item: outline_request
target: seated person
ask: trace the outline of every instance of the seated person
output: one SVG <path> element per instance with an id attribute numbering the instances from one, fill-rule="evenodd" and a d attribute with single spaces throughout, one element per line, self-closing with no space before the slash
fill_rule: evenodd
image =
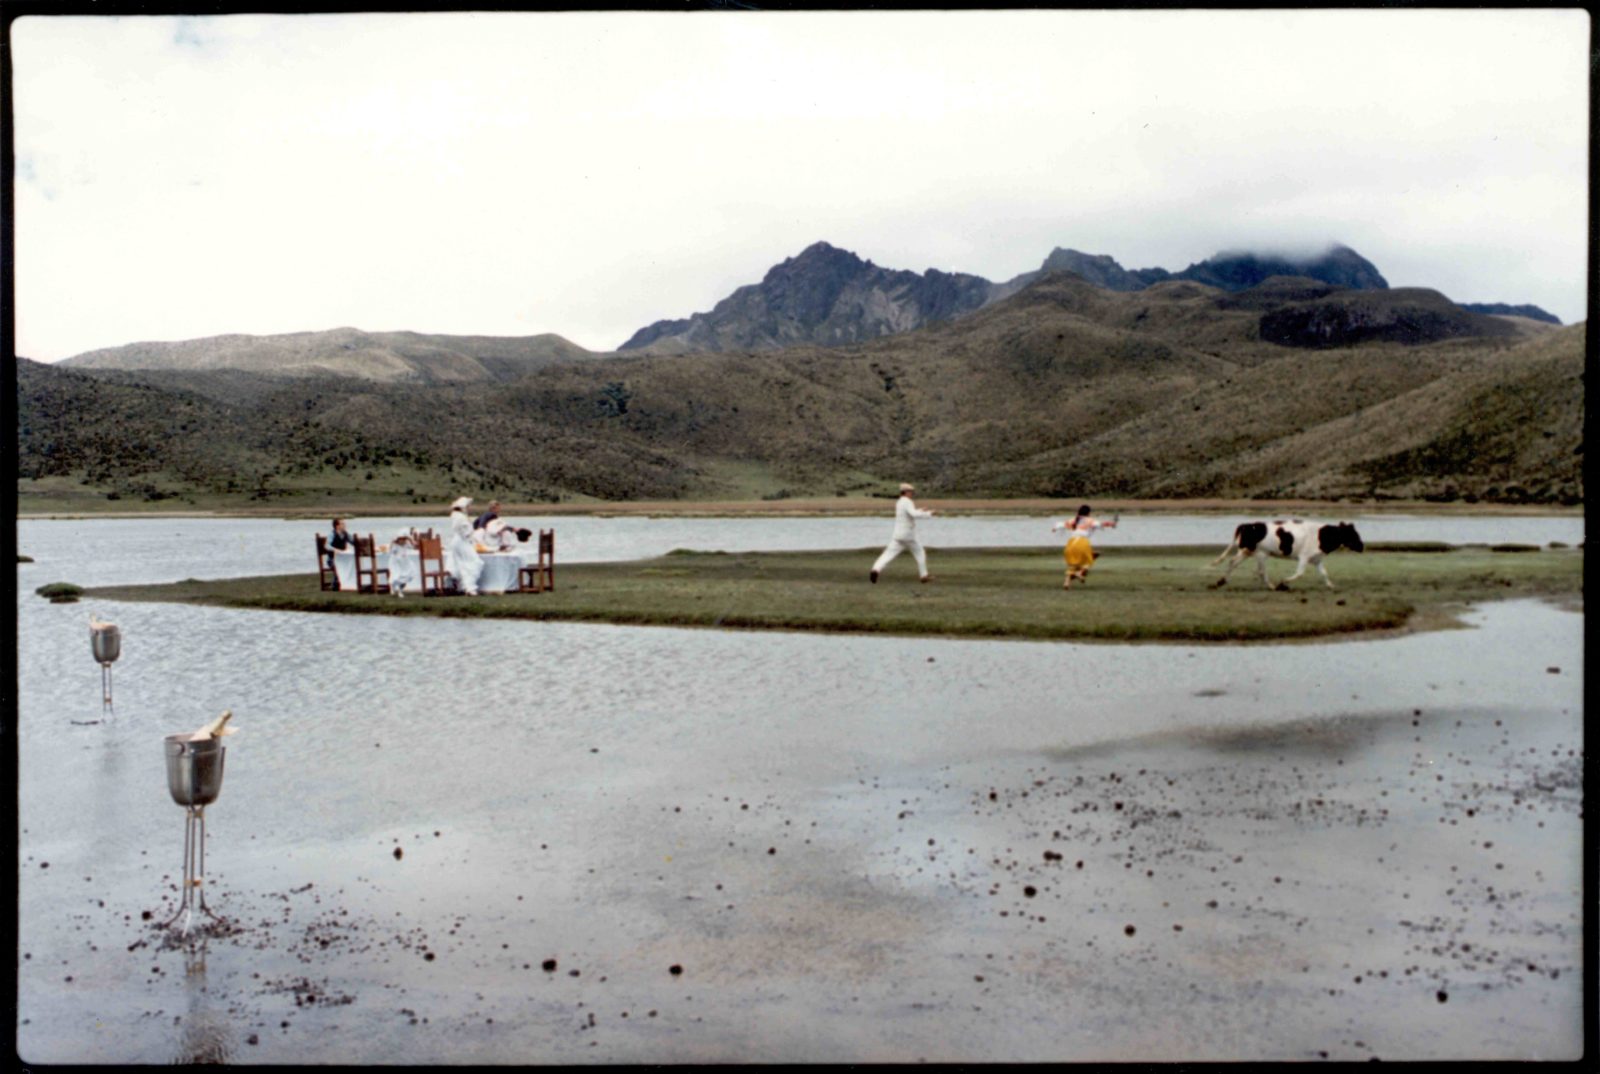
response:
<path id="1" fill-rule="evenodd" d="M 331 522 L 332 529 L 326 543 L 328 551 L 327 564 L 328 569 L 335 569 L 335 561 L 332 553 L 336 551 L 348 551 L 354 548 L 354 537 L 348 533 L 344 520 L 335 517 Z M 336 590 L 340 588 L 336 572 L 333 585 Z"/>
<path id="2" fill-rule="evenodd" d="M 499 512 L 502 504 L 497 500 L 491 500 L 487 510 L 476 518 L 473 522 L 473 530 L 485 530 L 491 522 L 499 519 Z"/>

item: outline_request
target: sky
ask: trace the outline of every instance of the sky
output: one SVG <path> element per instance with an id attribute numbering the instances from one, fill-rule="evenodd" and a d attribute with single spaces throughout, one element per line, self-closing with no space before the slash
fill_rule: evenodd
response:
<path id="1" fill-rule="evenodd" d="M 612 350 L 645 324 L 702 311 L 819 239 L 891 269 L 962 271 L 999 281 L 1036 269 L 1055 246 L 1176 271 L 1225 249 L 1350 245 L 1396 286 L 1431 286 L 1459 302 L 1536 303 L 1568 324 L 1586 318 L 1589 15 L 1579 9 L 484 13 L 23 17 L 13 23 L 15 353 L 44 362 L 131 342 L 331 329 L 521 336 L 552 332 L 592 350 Z"/>

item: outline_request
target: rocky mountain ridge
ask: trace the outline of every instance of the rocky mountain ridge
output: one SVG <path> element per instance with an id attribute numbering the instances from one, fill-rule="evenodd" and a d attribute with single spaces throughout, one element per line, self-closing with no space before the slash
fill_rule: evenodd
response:
<path id="1" fill-rule="evenodd" d="M 973 275 L 930 269 L 921 274 L 885 269 L 825 242 L 817 242 L 770 270 L 760 283 L 742 287 L 707 311 L 685 319 L 659 321 L 638 331 L 617 349 L 621 351 L 666 354 L 768 350 L 803 343 L 835 347 L 896 334 L 965 315 L 1011 296 L 1053 271 L 1069 271 L 1098 287 L 1117 292 L 1135 292 L 1166 281 L 1191 281 L 1233 293 L 1255 288 L 1275 277 L 1304 278 L 1348 290 L 1386 290 L 1390 285 L 1375 265 L 1347 246 L 1333 244 L 1323 251 L 1294 254 L 1230 250 L 1173 273 L 1159 267 L 1128 270 L 1111 257 L 1056 247 L 1038 269 L 997 284 Z M 1509 307 L 1476 311 L 1491 313 L 1512 311 Z M 1527 306 L 1514 311 L 1528 317 Z"/>
<path id="2" fill-rule="evenodd" d="M 965 317 L 1007 299 L 1053 272 L 1067 271 L 1095 286 L 1115 293 L 1135 293 L 1159 285 L 1201 285 L 1231 294 L 1251 293 L 1255 308 L 1326 297 L 1336 290 L 1386 292 L 1388 283 L 1371 263 L 1345 246 L 1297 256 L 1228 251 L 1174 273 L 1158 267 L 1127 270 L 1111 257 L 1057 247 L 1038 269 L 998 284 L 970 274 L 929 269 L 921 274 L 885 268 L 821 241 L 769 270 L 761 282 L 740 288 L 709 311 L 682 320 L 660 321 L 633 334 L 618 354 L 751 353 L 801 345 L 853 346 Z M 295 377 L 348 376 L 381 383 L 504 382 L 556 363 L 599 357 L 554 333 L 527 337 L 456 336 L 410 332 L 369 332 L 348 328 L 261 336 L 235 334 L 174 342 L 142 342 L 93 351 L 63 360 L 63 367 L 157 371 L 225 370 Z M 1473 304 L 1459 307 L 1440 295 L 1397 319 L 1372 309 L 1358 315 L 1347 298 L 1315 323 L 1279 324 L 1264 337 L 1288 345 L 1325 346 L 1381 338 L 1418 342 L 1455 335 L 1491 335 L 1504 328 L 1482 319 L 1484 313 L 1560 324 L 1538 307 Z"/>
<path id="3" fill-rule="evenodd" d="M 1238 293 L 1179 278 L 1124 292 L 1097 287 L 1072 272 L 1050 272 L 1010 297 L 951 320 L 841 348 L 803 344 L 761 352 L 607 355 L 550 364 L 514 380 L 464 382 L 268 376 L 232 370 L 106 370 L 17 363 L 18 494 L 121 499 L 212 496 L 309 507 L 345 495 L 379 495 L 438 506 L 461 493 L 519 501 L 862 495 L 911 479 L 929 496 L 1081 496 L 1467 500 L 1569 503 L 1582 502 L 1585 329 L 1473 314 L 1426 289 L 1363 290 L 1280 276 Z"/>
<path id="4" fill-rule="evenodd" d="M 1563 323 L 1554 315 L 1536 305 L 1528 304 L 1513 305 L 1505 303 L 1460 303 L 1461 307 L 1472 312 L 1490 315 L 1523 317 L 1559 326 Z"/>
<path id="5" fill-rule="evenodd" d="M 981 277 L 932 269 L 920 274 L 883 268 L 825 242 L 818 242 L 769 270 L 760 283 L 739 288 L 709 311 L 680 320 L 659 321 L 636 332 L 618 350 L 657 353 L 721 352 L 745 349 L 769 349 L 805 342 L 826 346 L 846 345 L 911 330 L 979 308 L 990 300 L 993 286 Z"/>

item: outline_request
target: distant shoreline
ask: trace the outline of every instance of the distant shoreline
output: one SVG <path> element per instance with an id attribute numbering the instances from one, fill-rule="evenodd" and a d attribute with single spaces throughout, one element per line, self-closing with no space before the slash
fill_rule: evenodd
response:
<path id="1" fill-rule="evenodd" d="M 917 505 L 954 516 L 1007 515 L 1042 516 L 1071 515 L 1085 498 L 1101 513 L 1172 514 L 1222 514 L 1254 517 L 1279 516 L 1356 518 L 1373 514 L 1478 515 L 1555 517 L 1584 516 L 1584 505 L 1476 503 L 1397 500 L 1359 503 L 1309 500 L 1143 499 L 1090 496 L 1070 499 L 1027 498 L 1005 499 L 917 498 Z M 894 499 L 854 497 L 727 501 L 634 501 L 566 503 L 520 503 L 503 501 L 502 514 L 510 516 L 674 517 L 685 518 L 730 517 L 875 517 L 892 513 Z M 338 517 L 446 517 L 448 506 L 399 503 L 340 503 L 290 508 L 275 506 L 131 510 L 17 510 L 17 520 L 62 520 L 162 518 L 222 518 L 299 520 Z"/>

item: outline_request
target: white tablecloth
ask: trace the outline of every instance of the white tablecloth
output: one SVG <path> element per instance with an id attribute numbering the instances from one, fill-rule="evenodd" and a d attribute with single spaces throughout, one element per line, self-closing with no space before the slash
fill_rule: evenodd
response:
<path id="1" fill-rule="evenodd" d="M 420 579 L 420 562 L 416 550 L 403 550 L 399 554 L 400 559 L 393 559 L 390 552 L 381 551 L 376 554 L 377 567 L 390 570 L 390 581 L 404 580 L 407 588 L 417 589 Z M 341 591 L 356 591 L 357 587 L 354 549 L 332 551 L 332 558 Z"/>
<path id="2" fill-rule="evenodd" d="M 478 582 L 478 588 L 481 593 L 502 593 L 518 590 L 518 575 L 523 563 L 522 554 L 515 552 L 504 552 L 500 553 L 480 553 L 483 569 Z"/>
<path id="3" fill-rule="evenodd" d="M 339 587 L 342 591 L 356 591 L 355 564 L 355 557 L 353 549 L 332 550 L 331 555 L 334 568 L 338 579 Z"/>

